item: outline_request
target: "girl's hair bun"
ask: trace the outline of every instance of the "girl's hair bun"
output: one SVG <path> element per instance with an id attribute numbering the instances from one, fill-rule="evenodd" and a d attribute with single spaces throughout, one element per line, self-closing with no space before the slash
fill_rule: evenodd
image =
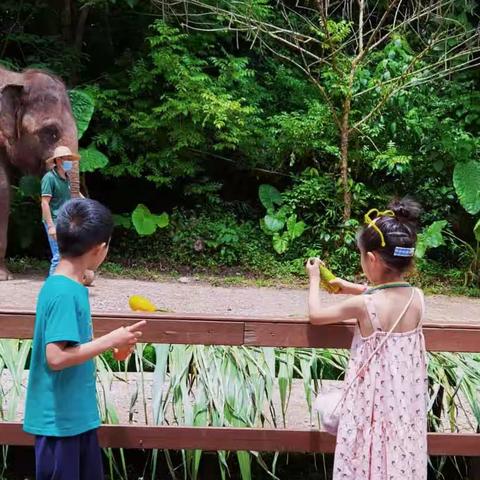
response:
<path id="1" fill-rule="evenodd" d="M 401 199 L 396 199 L 391 202 L 388 207 L 391 210 L 395 213 L 395 217 L 399 222 L 409 224 L 416 226 L 418 224 L 419 218 L 422 212 L 422 209 L 419 203 L 412 198 L 407 196 Z"/>

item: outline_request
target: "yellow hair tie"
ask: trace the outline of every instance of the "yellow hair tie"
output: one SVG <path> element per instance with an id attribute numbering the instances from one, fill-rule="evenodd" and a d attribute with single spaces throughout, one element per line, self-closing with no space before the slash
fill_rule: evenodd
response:
<path id="1" fill-rule="evenodd" d="M 386 245 L 385 239 L 383 234 L 379 227 L 376 225 L 376 221 L 377 221 L 379 217 L 386 216 L 391 217 L 395 217 L 395 213 L 391 210 L 380 211 L 374 208 L 370 210 L 366 213 L 364 218 L 367 225 L 368 223 L 368 227 L 372 227 L 376 231 L 380 237 L 381 241 L 381 247 L 385 247 Z M 372 219 L 371 216 L 374 212 L 377 216 Z"/>

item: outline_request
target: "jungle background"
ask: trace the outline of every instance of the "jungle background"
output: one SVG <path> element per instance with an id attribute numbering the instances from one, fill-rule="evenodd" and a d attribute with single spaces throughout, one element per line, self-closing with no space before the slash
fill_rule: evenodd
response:
<path id="1" fill-rule="evenodd" d="M 118 0 L 4 0 L 0 6 L 0 60 L 10 69 L 45 68 L 64 78 L 70 90 L 77 121 L 85 121 L 81 131 L 83 186 L 85 193 L 107 204 L 116 215 L 117 229 L 112 247 L 112 271 L 123 271 L 121 266 L 172 271 L 199 271 L 281 278 L 303 274 L 305 257 L 320 254 L 337 274 L 352 277 L 359 272 L 355 235 L 366 209 L 383 208 L 392 196 L 413 195 L 425 208 L 422 222 L 425 228 L 418 255 L 435 246 L 417 265 L 425 284 L 475 295 L 478 277 L 480 227 L 478 223 L 480 172 L 478 153 L 480 118 L 478 16 L 477 2 L 465 1 L 406 5 L 401 20 L 392 17 L 403 2 L 340 2 L 328 12 L 323 2 L 276 2 L 265 0 L 225 2 Z M 47 249 L 40 221 L 36 180 L 16 177 L 8 256 L 45 258 Z M 359 7 L 370 15 L 364 22 L 364 45 L 358 45 Z"/>
<path id="2" fill-rule="evenodd" d="M 250 0 L 1 0 L 0 5 L 0 62 L 11 69 L 44 68 L 62 77 L 67 84 L 79 130 L 83 192 L 111 207 L 117 225 L 105 271 L 112 275 L 154 278 L 160 273 L 200 276 L 214 274 L 228 283 L 244 278 L 284 285 L 303 278 L 306 257 L 319 254 L 336 274 L 352 279 L 360 274 L 355 236 L 367 209 L 385 207 L 392 196 L 412 195 L 424 205 L 414 281 L 431 292 L 479 296 L 480 180 L 479 135 L 480 117 L 478 4 L 470 0 L 392 1 Z M 206 425 L 277 425 L 277 417 L 265 415 L 264 405 L 284 422 L 292 388 L 312 421 L 311 402 L 319 379 L 341 379 L 348 359 L 343 350 L 289 349 L 168 345 L 140 345 L 127 365 L 117 363 L 108 353 L 97 361 L 102 422 L 119 423 L 119 414 L 112 399 L 112 383 L 128 384 L 127 413 L 141 422 Z M 218 452 L 216 456 L 199 452 L 145 452 L 145 458 L 131 459 L 122 452 L 107 451 L 109 478 L 228 478 L 329 478 L 331 458 Z M 467 417 L 469 430 L 478 432 L 479 355 L 436 353 L 430 355 L 430 431 L 459 431 Z M 8 252 L 11 268 L 19 272 L 39 265 L 45 273 L 48 248 L 40 217 L 39 180 L 15 172 Z M 16 420 L 28 366 L 29 341 L 1 340 L 0 345 L 2 420 Z M 434 458 L 430 470 L 431 478 L 473 478 L 475 460 Z M 18 450 L 10 449 L 8 475 L 5 449 L 0 460 L 0 478 L 15 478 L 26 458 Z M 150 287 L 160 303 L 165 286 L 150 283 Z M 32 294 L 33 280 L 27 276 L 23 288 Z"/>

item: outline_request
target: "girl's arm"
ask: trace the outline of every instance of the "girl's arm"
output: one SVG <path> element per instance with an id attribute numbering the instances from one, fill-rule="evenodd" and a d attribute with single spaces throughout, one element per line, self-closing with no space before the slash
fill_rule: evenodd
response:
<path id="1" fill-rule="evenodd" d="M 351 319 L 358 319 L 362 314 L 364 307 L 363 299 L 357 296 L 335 305 L 326 307 L 322 307 L 320 300 L 320 285 L 319 287 L 320 278 L 319 267 L 320 263 L 320 259 L 313 259 L 307 262 L 307 269 L 310 280 L 308 306 L 310 323 L 318 325 L 322 325 L 331 323 L 335 323 Z"/>

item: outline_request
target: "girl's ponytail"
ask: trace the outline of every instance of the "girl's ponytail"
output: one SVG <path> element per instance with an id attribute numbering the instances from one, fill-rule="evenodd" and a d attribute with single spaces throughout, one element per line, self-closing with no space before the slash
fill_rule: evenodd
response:
<path id="1" fill-rule="evenodd" d="M 395 199 L 389 204 L 388 210 L 381 212 L 373 208 L 366 217 L 369 223 L 361 230 L 358 236 L 358 245 L 361 250 L 367 252 L 378 252 L 388 269 L 401 273 L 405 272 L 412 266 L 419 222 L 419 218 L 422 211 L 420 204 L 408 196 L 401 199 Z M 369 214 L 376 211 L 377 215 L 373 220 Z"/>
<path id="2" fill-rule="evenodd" d="M 416 230 L 419 224 L 419 219 L 422 212 L 422 209 L 419 203 L 412 198 L 407 196 L 401 199 L 395 199 L 388 204 L 388 209 L 393 211 L 395 215 L 394 219 L 395 218 L 398 222 L 412 226 Z"/>

